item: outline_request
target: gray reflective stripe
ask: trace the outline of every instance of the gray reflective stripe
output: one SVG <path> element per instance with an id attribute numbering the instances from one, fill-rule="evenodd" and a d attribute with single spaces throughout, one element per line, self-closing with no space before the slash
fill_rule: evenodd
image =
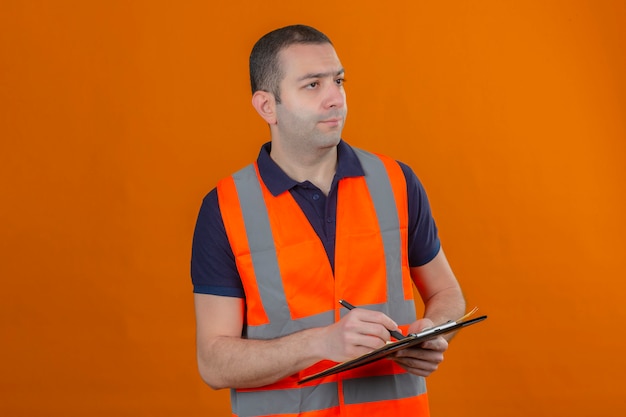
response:
<path id="1" fill-rule="evenodd" d="M 413 299 L 396 301 L 394 306 L 391 309 L 388 304 L 364 304 L 358 306 L 367 309 L 382 312 L 395 320 L 399 324 L 410 324 L 416 320 L 415 305 Z M 342 317 L 348 313 L 349 311 L 345 309 L 340 309 L 340 316 Z"/>
<path id="2" fill-rule="evenodd" d="M 302 387 L 291 389 L 283 389 L 246 392 L 248 391 L 238 392 L 231 389 L 231 402 L 233 413 L 239 417 L 249 417 L 282 414 L 297 414 L 303 412 L 315 411 L 328 409 L 339 405 L 338 394 L 338 387 L 336 383 L 325 383 L 320 385 Z"/>
<path id="3" fill-rule="evenodd" d="M 382 237 L 386 263 L 388 301 L 387 299 L 387 309 L 383 312 L 400 323 L 411 323 L 416 319 L 413 299 L 405 300 L 404 296 L 402 276 L 401 241 L 398 213 L 391 183 L 386 169 L 380 158 L 368 152 L 355 148 L 353 148 L 365 172 L 366 183 L 375 208 Z"/>
<path id="4" fill-rule="evenodd" d="M 255 167 L 251 164 L 234 174 L 233 177 L 241 207 L 250 251 L 258 287 L 264 308 L 270 322 L 280 326 L 280 317 L 290 317 L 290 312 L 288 307 L 279 269 L 270 223 L 260 184 L 257 177 Z M 249 338 L 253 336 L 248 333 Z"/>
<path id="5" fill-rule="evenodd" d="M 247 337 L 255 339 L 267 339 L 290 334 L 307 329 L 325 326 L 334 322 L 334 312 L 333 310 L 299 319 L 285 321 L 285 319 L 280 320 L 276 319 L 265 325 L 253 326 L 248 324 L 247 331 Z M 262 304 L 266 307 L 265 300 Z M 288 314 L 286 317 L 290 317 Z"/>
<path id="6" fill-rule="evenodd" d="M 426 393 L 426 384 L 424 378 L 407 373 L 402 374 L 376 376 L 343 380 L 343 386 L 344 400 L 346 404 L 358 404 L 377 401 L 393 400 L 413 397 L 419 395 Z"/>

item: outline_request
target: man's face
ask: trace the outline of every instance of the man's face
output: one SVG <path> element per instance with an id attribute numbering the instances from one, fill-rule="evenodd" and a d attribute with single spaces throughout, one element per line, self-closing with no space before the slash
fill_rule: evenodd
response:
<path id="1" fill-rule="evenodd" d="M 273 138 L 291 146 L 321 148 L 336 146 L 340 139 L 347 112 L 346 97 L 343 85 L 344 70 L 331 44 L 296 44 L 283 49 L 279 55 L 283 78 L 280 82 L 280 104 L 276 104 L 276 115 L 277 123 Z"/>

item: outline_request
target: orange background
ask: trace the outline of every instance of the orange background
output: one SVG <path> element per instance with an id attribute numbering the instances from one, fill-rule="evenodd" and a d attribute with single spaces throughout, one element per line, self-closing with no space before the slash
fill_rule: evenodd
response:
<path id="1" fill-rule="evenodd" d="M 626 412 L 624 389 L 625 362 L 626 188 L 626 4 L 622 1 L 355 1 L 351 2 L 133 1 L 4 1 L 0 2 L 0 186 L 1 194 L 0 414 L 14 416 L 227 416 L 228 391 L 213 392 L 200 381 L 195 365 L 193 309 L 189 265 L 192 232 L 201 199 L 219 179 L 254 159 L 269 130 L 251 108 L 247 74 L 247 56 L 256 38 L 276 27 L 294 23 L 308 23 L 329 34 L 346 69 L 350 113 L 344 137 L 350 144 L 396 157 L 414 167 L 428 191 L 447 254 L 465 290 L 469 307 L 477 305 L 490 320 L 460 334 L 429 384 L 433 416 L 623 416 Z"/>

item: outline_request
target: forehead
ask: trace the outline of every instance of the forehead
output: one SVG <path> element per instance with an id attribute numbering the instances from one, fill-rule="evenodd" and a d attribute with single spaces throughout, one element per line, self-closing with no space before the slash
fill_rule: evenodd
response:
<path id="1" fill-rule="evenodd" d="M 279 55 L 279 60 L 283 74 L 285 80 L 290 79 L 294 80 L 314 74 L 330 74 L 334 75 L 342 70 L 342 65 L 332 45 L 325 43 L 323 44 L 294 44 L 282 50 Z"/>

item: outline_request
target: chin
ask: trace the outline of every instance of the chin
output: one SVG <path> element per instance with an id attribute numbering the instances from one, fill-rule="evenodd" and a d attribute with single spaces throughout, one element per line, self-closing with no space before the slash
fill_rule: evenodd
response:
<path id="1" fill-rule="evenodd" d="M 333 147 L 338 145 L 341 140 L 341 135 L 337 135 L 337 136 L 328 137 L 326 138 L 322 141 L 320 141 L 320 144 L 323 144 L 323 147 Z"/>

